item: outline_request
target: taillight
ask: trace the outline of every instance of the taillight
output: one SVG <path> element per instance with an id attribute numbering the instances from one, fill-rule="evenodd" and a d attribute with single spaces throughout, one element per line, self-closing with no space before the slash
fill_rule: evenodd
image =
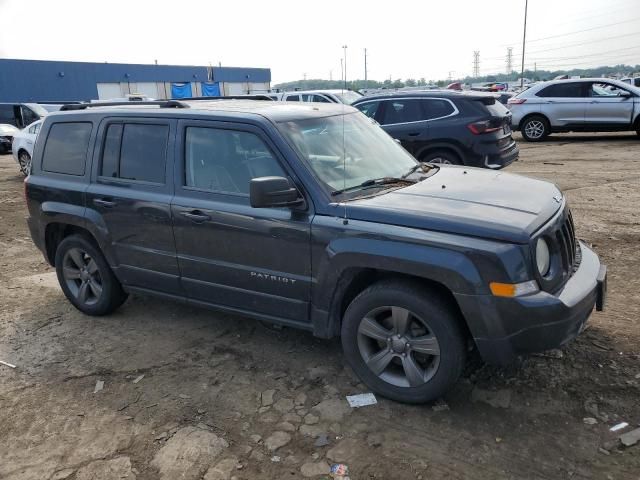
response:
<path id="1" fill-rule="evenodd" d="M 507 104 L 512 105 L 517 105 L 522 104 L 526 102 L 526 99 L 522 98 L 509 98 L 507 102 Z"/>
<path id="2" fill-rule="evenodd" d="M 490 120 L 485 120 L 487 121 L 482 121 L 469 124 L 467 127 L 472 133 L 476 135 L 489 133 L 494 132 L 500 130 L 503 126 L 492 126 Z"/>

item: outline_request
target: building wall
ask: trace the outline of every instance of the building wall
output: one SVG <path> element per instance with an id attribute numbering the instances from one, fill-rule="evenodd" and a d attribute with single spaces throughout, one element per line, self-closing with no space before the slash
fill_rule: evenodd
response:
<path id="1" fill-rule="evenodd" d="M 155 84 L 158 92 L 157 98 L 166 98 L 170 95 L 172 82 L 180 83 L 191 82 L 194 95 L 199 88 L 200 82 L 211 80 L 216 82 L 241 83 L 253 89 L 253 84 L 269 84 L 271 80 L 271 69 L 259 68 L 153 65 L 47 61 L 0 59 L 0 102 L 72 101 L 98 99 L 98 84 L 113 84 L 103 89 L 115 92 L 115 84 L 120 84 L 121 96 L 131 93 L 144 93 L 153 89 L 151 84 Z M 136 91 L 140 83 L 145 87 L 143 92 Z"/>

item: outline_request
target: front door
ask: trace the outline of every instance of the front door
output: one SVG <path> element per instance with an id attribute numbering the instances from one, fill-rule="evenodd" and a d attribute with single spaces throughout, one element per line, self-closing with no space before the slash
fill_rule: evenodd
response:
<path id="1" fill-rule="evenodd" d="M 223 122 L 193 121 L 179 121 L 178 150 L 182 157 L 176 162 L 175 195 L 172 206 L 174 230 L 183 286 L 188 296 L 195 301 L 292 323 L 307 323 L 311 284 L 310 241 L 311 212 L 285 208 L 251 208 L 249 201 L 249 183 L 252 178 L 267 176 L 292 176 L 277 151 L 260 129 L 248 125 Z"/>
<path id="2" fill-rule="evenodd" d="M 575 126 L 579 127 L 584 125 L 585 117 L 585 110 L 588 101 L 587 94 L 587 90 L 588 84 L 581 82 L 573 82 L 567 81 L 565 82 L 553 84 L 540 91 L 537 96 L 542 98 L 542 110 L 550 120 L 552 126 L 567 127 Z"/>
<path id="3" fill-rule="evenodd" d="M 109 244 L 107 249 L 120 280 L 126 285 L 182 296 L 171 219 L 170 203 L 173 191 L 173 168 L 172 139 L 175 135 L 176 121 L 162 119 L 125 117 L 107 119 L 100 124 L 91 184 L 86 193 L 87 216 L 93 217 L 94 223 L 103 227 Z"/>
<path id="4" fill-rule="evenodd" d="M 620 96 L 622 92 L 629 92 L 613 85 L 603 82 L 595 82 L 590 85 L 589 94 L 589 102 L 586 107 L 585 112 L 585 121 L 588 125 L 595 126 L 601 125 L 605 127 L 623 127 L 631 125 L 634 106 L 633 97 Z"/>

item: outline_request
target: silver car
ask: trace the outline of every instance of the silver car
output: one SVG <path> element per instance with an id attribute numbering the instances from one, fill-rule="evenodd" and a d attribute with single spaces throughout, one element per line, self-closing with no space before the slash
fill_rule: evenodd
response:
<path id="1" fill-rule="evenodd" d="M 525 90 L 508 100 L 508 107 L 512 113 L 512 125 L 514 130 L 520 130 L 524 139 L 528 141 L 540 141 L 550 134 L 556 132 L 580 131 L 587 132 L 610 131 L 636 131 L 640 136 L 640 89 L 622 81 L 600 78 L 576 79 L 557 80 L 539 83 Z"/>

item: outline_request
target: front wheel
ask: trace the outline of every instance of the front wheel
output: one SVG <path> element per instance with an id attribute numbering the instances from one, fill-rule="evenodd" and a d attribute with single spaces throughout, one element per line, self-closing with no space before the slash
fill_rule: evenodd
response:
<path id="1" fill-rule="evenodd" d="M 533 142 L 543 141 L 550 133 L 550 129 L 548 121 L 544 117 L 538 116 L 533 116 L 526 119 L 523 123 L 520 129 L 523 137 L 526 141 Z"/>
<path id="2" fill-rule="evenodd" d="M 79 310 L 86 314 L 96 316 L 108 314 L 115 310 L 126 300 L 127 296 L 99 249 L 88 239 L 81 235 L 72 235 L 62 240 L 56 251 L 55 262 L 57 276 L 63 292 L 69 301 Z"/>
<path id="3" fill-rule="evenodd" d="M 465 360 L 465 341 L 459 325 L 459 320 L 450 306 L 431 291 L 413 283 L 396 281 L 384 281 L 367 288 L 354 299 L 345 313 L 342 325 L 342 344 L 346 360 L 361 380 L 376 393 L 394 400 L 407 403 L 422 403 L 438 399 L 456 383 L 462 372 Z"/>
<path id="4" fill-rule="evenodd" d="M 21 150 L 18 155 L 18 161 L 20 170 L 25 176 L 29 175 L 31 164 L 31 158 L 28 152 Z"/>

